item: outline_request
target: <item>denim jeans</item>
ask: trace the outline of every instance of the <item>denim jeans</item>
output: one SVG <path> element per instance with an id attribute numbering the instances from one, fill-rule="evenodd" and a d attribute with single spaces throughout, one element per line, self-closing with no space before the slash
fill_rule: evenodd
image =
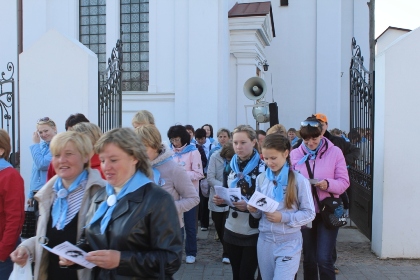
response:
<path id="1" fill-rule="evenodd" d="M 11 260 L 9 256 L 4 262 L 0 262 L 0 280 L 8 280 L 11 273 L 13 271 L 13 267 L 14 263 Z M 17 241 L 16 248 L 21 242 L 20 236 Z"/>
<path id="2" fill-rule="evenodd" d="M 303 246 L 303 251 L 304 257 L 303 261 L 304 275 L 304 280 L 336 280 L 334 268 L 333 253 L 335 246 L 338 232 L 338 228 L 334 229 L 327 229 L 323 223 L 321 215 L 317 213 L 315 218 L 312 223 L 312 228 L 302 228 Z M 318 271 L 319 273 L 319 279 L 318 276 Z"/>
<path id="3" fill-rule="evenodd" d="M 186 256 L 192 256 L 196 257 L 197 253 L 197 244 L 196 233 L 197 235 L 196 216 L 197 206 L 195 206 L 195 207 L 188 211 L 183 213 L 184 217 L 184 226 L 186 235 L 185 244 L 185 248 Z"/>

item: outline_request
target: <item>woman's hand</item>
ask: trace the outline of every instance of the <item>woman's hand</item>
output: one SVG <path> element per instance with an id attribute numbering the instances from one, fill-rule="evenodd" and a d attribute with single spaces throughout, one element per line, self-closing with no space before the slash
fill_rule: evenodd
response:
<path id="1" fill-rule="evenodd" d="M 112 269 L 118 267 L 120 261 L 121 253 L 120 251 L 112 250 L 97 250 L 99 251 L 95 251 L 89 252 L 86 256 L 86 260 L 93 263 L 98 266 L 105 269 Z"/>
<path id="2" fill-rule="evenodd" d="M 232 202 L 235 207 L 241 211 L 246 211 L 247 209 L 247 202 L 246 204 L 245 200 L 241 200 L 237 202 Z"/>
<path id="3" fill-rule="evenodd" d="M 37 131 L 36 130 L 33 134 L 33 138 L 32 139 L 34 143 L 40 143 L 40 137 Z"/>
<path id="4" fill-rule="evenodd" d="M 248 205 L 247 206 L 248 211 L 252 213 L 255 213 L 259 210 L 258 209 L 252 206 Z"/>
<path id="5" fill-rule="evenodd" d="M 323 181 L 320 181 L 313 186 L 320 188 L 318 189 L 325 191 L 326 191 L 328 187 L 328 184 L 326 180 L 321 180 Z"/>
<path id="6" fill-rule="evenodd" d="M 215 195 L 214 194 L 213 201 L 216 205 L 218 205 L 225 204 L 225 200 L 220 197 L 221 196 Z"/>
<path id="7" fill-rule="evenodd" d="M 16 263 L 22 267 L 25 265 L 29 257 L 27 250 L 25 247 L 19 247 L 14 251 L 10 254 L 10 256 L 11 260 Z"/>
<path id="8" fill-rule="evenodd" d="M 75 264 L 75 263 L 60 256 L 59 259 L 59 265 L 62 266 L 70 266 Z"/>
<path id="9" fill-rule="evenodd" d="M 265 213 L 267 220 L 273 223 L 280 223 L 282 218 L 282 216 L 281 212 L 277 211 L 276 211 L 273 213 L 265 212 Z"/>
<path id="10" fill-rule="evenodd" d="M 29 198 L 27 201 L 28 206 L 33 206 L 33 199 Z"/>

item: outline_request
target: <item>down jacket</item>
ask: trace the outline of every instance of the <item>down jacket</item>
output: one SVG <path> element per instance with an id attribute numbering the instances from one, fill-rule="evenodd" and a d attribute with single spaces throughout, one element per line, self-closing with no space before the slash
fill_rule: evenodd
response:
<path id="1" fill-rule="evenodd" d="M 318 188 L 316 190 L 320 201 L 330 196 L 331 192 L 337 199 L 349 186 L 349 178 L 345 160 L 342 151 L 326 138 L 322 137 L 324 141 L 317 154 L 315 160 L 309 160 L 309 165 L 314 175 L 315 179 L 323 180 L 326 179 L 329 183 L 329 188 L 325 191 Z M 308 170 L 305 163 L 297 164 L 305 155 L 303 143 L 297 148 L 292 150 L 290 154 L 291 163 L 294 169 L 295 170 L 300 172 L 305 178 L 309 178 Z M 315 208 L 317 213 L 320 211 L 316 200 L 314 200 Z"/>

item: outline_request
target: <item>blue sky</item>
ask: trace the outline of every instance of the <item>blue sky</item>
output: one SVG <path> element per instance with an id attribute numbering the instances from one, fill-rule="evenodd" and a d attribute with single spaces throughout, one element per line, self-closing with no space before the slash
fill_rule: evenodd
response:
<path id="1" fill-rule="evenodd" d="M 388 26 L 391 26 L 400 28 L 404 28 L 413 30 L 420 26 L 420 0 L 375 0 L 375 38 L 381 34 Z"/>

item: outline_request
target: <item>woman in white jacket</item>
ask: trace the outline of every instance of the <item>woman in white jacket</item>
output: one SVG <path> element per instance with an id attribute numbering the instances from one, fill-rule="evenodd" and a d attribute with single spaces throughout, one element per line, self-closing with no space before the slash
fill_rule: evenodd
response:
<path id="1" fill-rule="evenodd" d="M 208 168 L 207 178 L 210 188 L 210 193 L 209 197 L 214 197 L 215 193 L 214 186 L 219 186 L 228 187 L 227 182 L 227 178 L 231 170 L 230 165 L 230 161 L 234 154 L 233 144 L 230 141 L 223 146 L 221 150 L 218 150 L 211 156 Z M 222 262 L 226 264 L 230 264 L 230 261 L 224 245 L 223 237 L 224 231 L 224 227 L 229 209 L 228 205 L 216 205 L 211 198 L 209 201 L 208 207 L 211 212 L 211 216 L 218 236 L 221 243 L 223 247 Z"/>

